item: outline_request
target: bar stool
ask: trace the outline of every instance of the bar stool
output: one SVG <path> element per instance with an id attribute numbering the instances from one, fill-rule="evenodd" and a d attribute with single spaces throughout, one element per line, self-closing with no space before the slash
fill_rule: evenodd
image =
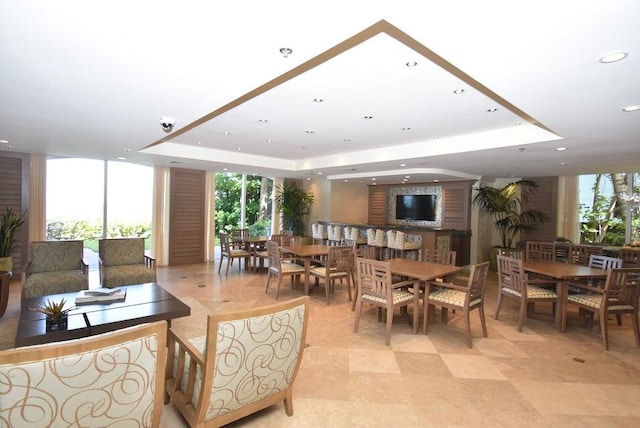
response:
<path id="1" fill-rule="evenodd" d="M 367 229 L 367 245 L 376 249 L 376 260 L 384 260 L 384 255 L 385 249 L 387 248 L 387 244 L 384 230 L 378 229 Z"/>
<path id="2" fill-rule="evenodd" d="M 420 260 L 420 255 L 421 243 L 417 241 L 408 241 L 404 232 L 400 231 L 389 230 L 387 233 L 387 245 L 394 258 L 399 255 L 400 258 L 404 258 L 409 255 L 416 255 L 411 259 Z"/>
<path id="3" fill-rule="evenodd" d="M 351 241 L 355 242 L 356 249 L 367 244 L 367 238 L 360 235 L 360 230 L 355 227 L 345 227 L 344 231 L 344 235 L 343 239 L 347 239 Z"/>
<path id="4" fill-rule="evenodd" d="M 328 228 L 328 245 L 333 246 L 339 246 L 341 241 L 343 238 L 343 227 L 335 225 L 328 225 L 327 230 Z"/>
<path id="5" fill-rule="evenodd" d="M 328 236 L 324 226 L 325 225 L 316 223 L 317 224 L 312 224 L 312 237 L 315 245 L 316 244 L 325 244 L 328 238 Z"/>

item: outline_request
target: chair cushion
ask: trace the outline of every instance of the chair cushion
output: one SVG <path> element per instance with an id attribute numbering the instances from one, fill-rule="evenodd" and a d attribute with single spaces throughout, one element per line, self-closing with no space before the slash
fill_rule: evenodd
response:
<path id="1" fill-rule="evenodd" d="M 396 305 L 402 303 L 408 303 L 414 301 L 414 294 L 405 290 L 400 289 L 393 291 L 393 304 Z M 378 295 L 374 295 L 364 292 L 362 296 L 362 300 L 373 302 L 385 304 L 387 302 L 386 298 L 382 297 Z"/>
<path id="2" fill-rule="evenodd" d="M 310 269 L 310 274 L 315 276 L 324 277 L 326 276 L 326 267 L 322 266 L 317 266 Z M 347 276 L 347 273 L 343 271 L 331 271 L 329 275 L 330 275 L 330 278 L 343 278 Z"/>
<path id="3" fill-rule="evenodd" d="M 241 249 L 230 249 L 229 251 L 229 255 L 232 257 L 248 257 L 252 254 L 251 253 L 245 250 Z"/>
<path id="4" fill-rule="evenodd" d="M 567 298 L 568 301 L 572 302 L 597 309 L 599 309 L 602 301 L 602 296 L 598 294 L 577 294 L 573 295 L 569 295 Z M 611 303 L 608 307 L 608 311 L 633 311 L 633 305 L 620 304 L 616 305 Z"/>
<path id="5" fill-rule="evenodd" d="M 465 302 L 466 293 L 461 291 L 449 289 L 442 289 L 429 293 L 429 300 L 458 306 L 463 307 Z M 473 306 L 480 303 L 482 299 L 477 299 L 470 302 L 469 305 Z"/>
<path id="6" fill-rule="evenodd" d="M 30 245 L 30 260 L 29 273 L 79 270 L 83 254 L 83 241 L 48 241 L 46 242 L 32 242 Z"/>
<path id="7" fill-rule="evenodd" d="M 143 264 L 138 265 L 131 265 L 111 266 L 103 267 L 104 276 L 103 287 L 113 287 L 145 283 L 156 282 L 156 271 L 147 267 Z"/>
<path id="8" fill-rule="evenodd" d="M 281 271 L 284 272 L 290 273 L 295 272 L 303 273 L 306 271 L 305 270 L 304 266 L 299 265 L 295 263 L 286 262 L 282 262 L 284 263 L 281 263 Z"/>
<path id="9" fill-rule="evenodd" d="M 532 299 L 557 299 L 557 294 L 554 292 L 537 286 L 531 285 L 527 285 L 527 298 Z M 520 297 L 521 295 L 520 291 L 510 288 L 505 287 L 501 290 L 515 296 Z"/>
<path id="10" fill-rule="evenodd" d="M 72 270 L 68 271 L 48 272 L 42 272 L 31 274 L 26 278 L 22 288 L 22 299 L 61 293 L 72 292 L 87 289 L 88 285 L 88 280 L 85 274 L 79 270 Z"/>

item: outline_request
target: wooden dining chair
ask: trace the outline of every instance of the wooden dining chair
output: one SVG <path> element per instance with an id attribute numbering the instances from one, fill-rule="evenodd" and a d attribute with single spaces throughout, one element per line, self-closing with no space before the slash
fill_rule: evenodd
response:
<path id="1" fill-rule="evenodd" d="M 221 232 L 219 233 L 221 252 L 220 261 L 218 269 L 218 273 L 220 273 L 221 267 L 225 258 L 227 259 L 227 262 L 225 275 L 228 275 L 229 269 L 234 259 L 245 259 L 245 265 L 250 258 L 252 253 L 244 248 L 241 248 L 234 246 L 230 238 L 226 233 Z M 241 263 L 238 263 L 239 271 L 241 268 Z"/>
<path id="2" fill-rule="evenodd" d="M 590 256 L 592 255 L 603 256 L 603 247 L 599 246 L 591 245 L 572 245 L 569 249 L 568 262 L 585 266 L 588 266 L 590 261 Z"/>
<path id="3" fill-rule="evenodd" d="M 448 309 L 456 310 L 461 312 L 464 318 L 466 329 L 467 343 L 469 348 L 473 347 L 469 314 L 472 310 L 477 309 L 479 313 L 483 333 L 483 337 L 487 337 L 487 332 L 484 311 L 484 295 L 486 284 L 486 280 L 489 268 L 489 261 L 471 266 L 471 270 L 467 285 L 463 286 L 448 282 L 427 282 L 424 297 L 424 321 L 423 328 L 424 334 L 428 334 L 428 324 L 430 307 L 440 306 L 442 311 L 442 322 L 446 323 Z"/>
<path id="4" fill-rule="evenodd" d="M 355 310 L 356 314 L 354 328 L 354 333 L 358 332 L 359 324 L 364 304 L 374 305 L 378 310 L 378 321 L 382 319 L 382 310 L 386 310 L 386 321 L 385 344 L 390 345 L 391 334 L 394 312 L 395 308 L 405 308 L 414 301 L 414 295 L 408 288 L 419 289 L 419 280 L 410 280 L 393 283 L 389 262 L 369 259 L 357 258 L 357 277 L 358 289 Z M 413 311 L 418 311 L 418 307 L 414 307 Z"/>
<path id="5" fill-rule="evenodd" d="M 355 249 L 354 245 L 346 246 L 334 246 L 330 247 L 326 261 L 319 264 L 311 268 L 309 274 L 315 278 L 315 285 L 318 286 L 321 278 L 324 285 L 327 305 L 330 305 L 330 296 L 334 291 L 336 280 L 341 280 L 346 279 L 349 301 L 352 301 L 352 294 L 351 289 L 353 284 L 356 282 L 354 269 L 355 257 Z"/>
<path id="6" fill-rule="evenodd" d="M 608 271 L 607 277 L 603 288 L 577 282 L 570 283 L 571 286 L 580 288 L 584 292 L 573 294 L 568 294 L 567 303 L 562 314 L 562 331 L 565 331 L 568 311 L 571 305 L 577 306 L 579 310 L 578 315 L 584 325 L 588 320 L 587 314 L 598 315 L 604 350 L 609 350 L 608 337 L 608 315 L 616 315 L 617 323 L 621 326 L 621 315 L 626 314 L 630 315 L 635 338 L 636 347 L 640 347 L 640 327 L 638 317 L 638 312 L 640 296 L 640 268 L 615 268 Z"/>
<path id="7" fill-rule="evenodd" d="M 554 242 L 548 241 L 526 241 L 526 251 L 525 256 L 527 261 L 556 261 L 556 247 Z"/>
<path id="8" fill-rule="evenodd" d="M 424 252 L 422 260 L 428 262 L 441 264 L 456 265 L 456 250 L 437 249 L 433 249 L 427 248 Z"/>
<path id="9" fill-rule="evenodd" d="M 268 261 L 269 265 L 265 288 L 265 293 L 268 293 L 269 285 L 272 277 L 275 276 L 276 280 L 276 284 L 275 299 L 277 300 L 281 284 L 284 277 L 291 277 L 293 289 L 295 282 L 299 282 L 301 276 L 305 274 L 305 268 L 291 260 L 283 258 L 280 246 L 274 241 L 267 241 Z"/>
<path id="10" fill-rule="evenodd" d="M 557 280 L 535 279 L 528 277 L 524 270 L 523 260 L 499 255 L 497 256 L 498 276 L 498 292 L 495 316 L 497 320 L 503 301 L 503 296 L 515 300 L 519 305 L 518 325 L 517 329 L 520 333 L 523 327 L 529 310 L 533 311 L 534 303 L 547 302 L 553 305 L 558 303 L 559 299 L 557 291 L 559 284 Z M 556 328 L 559 329 L 560 323 L 559 311 L 556 311 Z M 550 290 L 545 287 L 554 287 L 555 291 Z"/>

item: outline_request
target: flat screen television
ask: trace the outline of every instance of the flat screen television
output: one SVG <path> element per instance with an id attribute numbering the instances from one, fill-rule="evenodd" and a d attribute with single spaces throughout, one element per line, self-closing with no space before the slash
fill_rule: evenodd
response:
<path id="1" fill-rule="evenodd" d="M 423 195 L 396 195 L 396 219 L 411 220 L 434 221 L 436 220 L 436 195 L 432 194 L 427 194 Z"/>

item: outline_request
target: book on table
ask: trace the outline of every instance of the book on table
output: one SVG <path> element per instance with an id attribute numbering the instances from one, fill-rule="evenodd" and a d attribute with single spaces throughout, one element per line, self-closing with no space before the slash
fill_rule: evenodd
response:
<path id="1" fill-rule="evenodd" d="M 80 291 L 79 295 L 75 299 L 75 305 L 87 304 L 100 303 L 105 303 L 120 302 L 125 300 L 126 296 L 126 289 L 115 289 L 117 291 L 113 292 L 106 292 L 101 293 L 99 290 L 96 294 L 97 289 L 87 290 Z M 114 290 L 114 289 L 105 289 L 108 290 Z"/>

